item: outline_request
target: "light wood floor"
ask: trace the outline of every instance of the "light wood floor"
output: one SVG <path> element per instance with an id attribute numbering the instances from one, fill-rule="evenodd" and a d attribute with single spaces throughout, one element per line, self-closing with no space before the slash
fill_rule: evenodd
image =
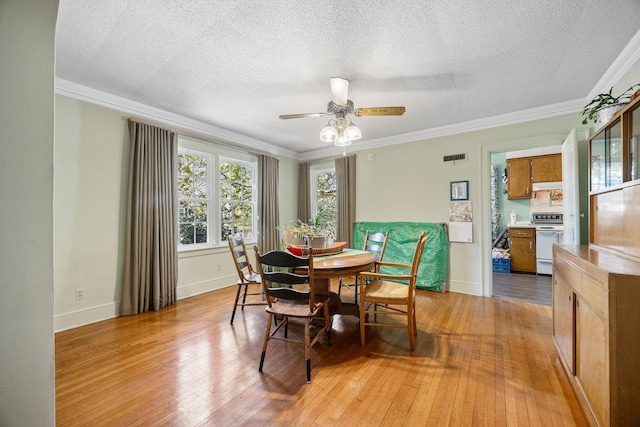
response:
<path id="1" fill-rule="evenodd" d="M 271 341 L 262 375 L 257 371 L 266 319 L 262 306 L 249 307 L 237 314 L 233 326 L 228 325 L 234 287 L 182 300 L 167 309 L 137 316 L 112 319 L 56 334 L 56 416 L 58 426 L 112 426 L 351 425 L 500 426 L 586 426 L 586 421 L 566 378 L 559 367 L 551 336 L 551 307 L 497 298 L 484 298 L 452 293 L 417 291 L 418 329 L 416 352 L 410 353 L 405 329 L 368 329 L 366 347 L 359 344 L 358 320 L 335 315 L 332 348 L 322 341 L 312 349 L 312 383 L 306 384 L 303 347 L 293 344 Z M 293 336 L 301 331 L 294 324 L 288 332 Z"/>

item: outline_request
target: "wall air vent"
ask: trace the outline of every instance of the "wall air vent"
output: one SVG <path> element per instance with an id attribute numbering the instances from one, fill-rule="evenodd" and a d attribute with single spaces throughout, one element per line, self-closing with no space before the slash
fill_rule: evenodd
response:
<path id="1" fill-rule="evenodd" d="M 443 161 L 445 162 L 458 161 L 466 160 L 466 153 L 463 153 L 461 154 L 447 155 L 443 157 Z"/>

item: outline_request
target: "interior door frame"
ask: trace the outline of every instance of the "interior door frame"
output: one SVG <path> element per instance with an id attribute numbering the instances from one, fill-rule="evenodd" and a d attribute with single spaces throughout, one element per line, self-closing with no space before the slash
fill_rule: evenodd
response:
<path id="1" fill-rule="evenodd" d="M 566 131 L 555 133 L 523 138 L 518 138 L 481 144 L 479 148 L 481 152 L 480 159 L 481 163 L 480 172 L 481 183 L 480 188 L 480 201 L 481 199 L 480 219 L 481 223 L 486 226 L 479 227 L 480 231 L 481 255 L 482 289 L 482 296 L 493 297 L 493 287 L 492 250 L 491 246 L 493 241 L 491 233 L 491 185 L 490 181 L 491 173 L 491 154 L 498 153 L 516 151 L 553 146 L 560 146 L 572 129 L 567 129 Z"/>

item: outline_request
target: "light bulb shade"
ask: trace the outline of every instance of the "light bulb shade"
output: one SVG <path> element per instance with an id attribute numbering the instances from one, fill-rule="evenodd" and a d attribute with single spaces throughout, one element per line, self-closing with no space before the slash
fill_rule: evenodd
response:
<path id="1" fill-rule="evenodd" d="M 333 126 L 329 125 L 328 125 L 323 128 L 322 129 L 320 133 L 320 140 L 324 142 L 328 142 L 332 143 L 336 141 L 338 138 L 338 131 Z"/>
<path id="2" fill-rule="evenodd" d="M 334 143 L 334 145 L 338 147 L 345 147 L 351 145 L 351 140 L 343 136 L 340 136 Z"/>
<path id="3" fill-rule="evenodd" d="M 343 78 L 338 77 L 330 78 L 331 91 L 333 96 L 333 102 L 339 106 L 343 106 L 347 104 L 348 93 L 349 81 Z"/>
<path id="4" fill-rule="evenodd" d="M 344 136 L 350 140 L 357 140 L 361 138 L 362 136 L 361 130 L 354 124 L 349 125 L 344 131 Z"/>

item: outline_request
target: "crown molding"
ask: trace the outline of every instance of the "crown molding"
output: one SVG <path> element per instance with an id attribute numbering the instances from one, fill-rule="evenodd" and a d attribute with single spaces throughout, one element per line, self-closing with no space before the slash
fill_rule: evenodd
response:
<path id="1" fill-rule="evenodd" d="M 195 120 L 190 118 L 153 107 L 105 92 L 62 79 L 55 78 L 55 93 L 61 95 L 124 112 L 134 116 L 158 122 L 179 129 L 205 135 L 213 139 L 254 152 L 256 151 L 276 156 L 280 155 L 296 159 L 300 157 L 298 153 L 272 145 L 257 139 Z"/>
<path id="2" fill-rule="evenodd" d="M 640 60 L 640 29 L 621 52 L 591 91 L 586 98 L 587 102 L 592 99 L 598 94 L 608 92 L 610 88 L 614 86 L 629 70 L 634 65 Z"/>
<path id="3" fill-rule="evenodd" d="M 516 124 L 568 114 L 577 113 L 582 109 L 585 103 L 585 99 L 578 99 L 496 116 L 419 131 L 406 133 L 378 139 L 362 141 L 363 146 L 359 147 L 360 143 L 354 143 L 350 151 L 357 151 L 431 139 Z M 332 155 L 336 157 L 336 146 L 307 152 L 298 155 L 304 161 L 327 157 Z"/>

